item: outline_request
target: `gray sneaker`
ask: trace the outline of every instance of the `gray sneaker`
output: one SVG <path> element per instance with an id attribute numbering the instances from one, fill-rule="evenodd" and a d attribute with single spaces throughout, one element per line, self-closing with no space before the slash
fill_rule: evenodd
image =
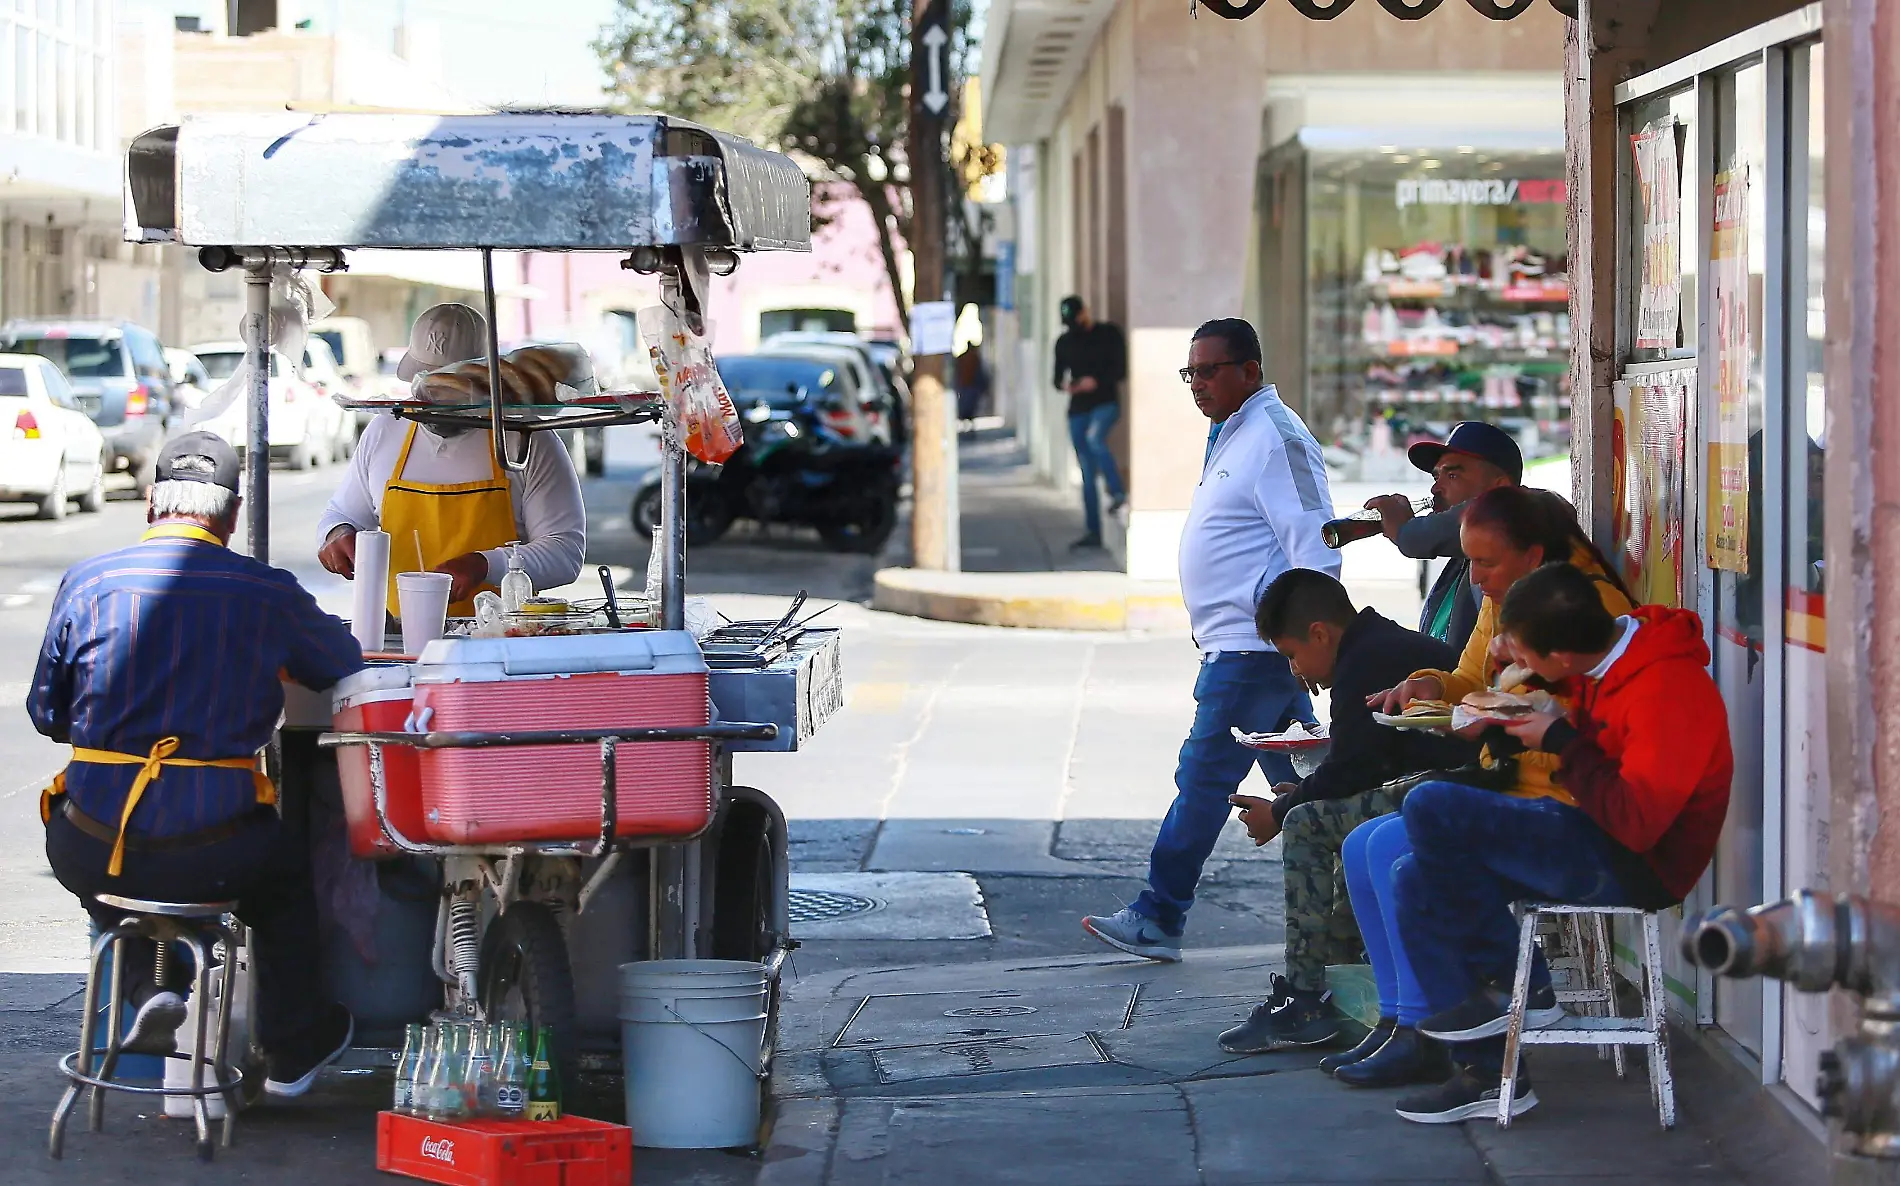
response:
<path id="1" fill-rule="evenodd" d="M 1086 916 L 1082 923 L 1084 930 L 1108 945 L 1124 952 L 1160 962 L 1178 962 L 1181 958 L 1180 937 L 1166 935 L 1155 922 L 1131 907 L 1126 907 L 1112 916 Z"/>
<path id="2" fill-rule="evenodd" d="M 161 1056 L 176 1052 L 176 1033 L 186 1018 L 185 1000 L 176 992 L 163 990 L 155 993 L 138 1008 L 121 1048 L 126 1053 Z"/>

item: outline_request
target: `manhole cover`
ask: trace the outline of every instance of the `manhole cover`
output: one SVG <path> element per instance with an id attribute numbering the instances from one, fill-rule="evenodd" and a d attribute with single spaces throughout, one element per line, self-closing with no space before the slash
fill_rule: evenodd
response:
<path id="1" fill-rule="evenodd" d="M 793 924 L 822 922 L 839 919 L 869 912 L 878 908 L 879 903 L 874 899 L 846 892 L 797 888 L 789 890 L 789 917 Z"/>

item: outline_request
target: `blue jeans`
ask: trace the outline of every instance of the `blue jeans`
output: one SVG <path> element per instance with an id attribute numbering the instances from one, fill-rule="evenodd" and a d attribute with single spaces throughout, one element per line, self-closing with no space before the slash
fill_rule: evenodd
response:
<path id="1" fill-rule="evenodd" d="M 1584 812 L 1552 798 L 1524 799 L 1451 783 L 1433 782 L 1416 787 L 1407 798 L 1402 812 L 1414 851 L 1395 865 L 1393 881 L 1405 949 L 1431 1014 L 1456 1006 L 1485 984 L 1509 985 L 1515 974 L 1519 927 L 1509 908 L 1514 900 L 1537 899 L 1580 905 L 1624 906 L 1634 904 L 1613 872 L 1611 840 Z M 1467 1063 L 1494 1069 L 1502 1063 L 1501 1038 L 1467 1045 L 1459 1054 Z M 1549 982 L 1540 955 L 1532 984 Z"/>
<path id="2" fill-rule="evenodd" d="M 1342 846 L 1342 862 L 1352 907 L 1377 984 L 1381 1017 L 1395 1018 L 1401 1026 L 1415 1027 L 1429 1015 L 1424 998 L 1399 937 L 1399 918 L 1394 906 L 1391 872 L 1398 859 L 1412 851 L 1401 813 L 1378 817 L 1352 830 Z"/>
<path id="3" fill-rule="evenodd" d="M 1191 730 L 1180 751 L 1176 774 L 1177 795 L 1161 826 L 1151 854 L 1149 885 L 1133 906 L 1171 936 L 1181 934 L 1201 871 L 1233 809 L 1228 800 L 1256 763 L 1271 784 L 1294 780 L 1290 758 L 1242 746 L 1231 734 L 1234 727 L 1250 732 L 1276 731 L 1296 720 L 1313 721 L 1311 702 L 1282 655 L 1270 652 L 1222 652 L 1204 660 L 1194 690 L 1197 707 Z"/>
<path id="4" fill-rule="evenodd" d="M 1113 502 L 1124 498 L 1124 488 L 1115 460 L 1106 440 L 1120 416 L 1120 403 L 1109 403 L 1069 417 L 1070 432 L 1080 469 L 1086 532 L 1091 537 L 1100 538 L 1102 529 L 1097 480 L 1105 484 Z"/>

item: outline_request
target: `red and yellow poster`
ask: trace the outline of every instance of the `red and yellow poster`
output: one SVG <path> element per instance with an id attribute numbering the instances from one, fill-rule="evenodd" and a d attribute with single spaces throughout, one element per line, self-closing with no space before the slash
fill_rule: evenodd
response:
<path id="1" fill-rule="evenodd" d="M 1688 368 L 1615 384 L 1612 435 L 1615 558 L 1626 582 L 1639 603 L 1681 606 L 1685 597 L 1684 567 L 1687 408 L 1695 385 L 1695 371 Z"/>
<path id="2" fill-rule="evenodd" d="M 1752 559 L 1748 553 L 1749 527 L 1748 405 L 1752 358 L 1749 274 L 1749 178 L 1745 166 L 1717 174 L 1714 180 L 1714 218 L 1711 260 L 1714 420 L 1708 435 L 1707 561 L 1710 568 L 1747 573 Z"/>

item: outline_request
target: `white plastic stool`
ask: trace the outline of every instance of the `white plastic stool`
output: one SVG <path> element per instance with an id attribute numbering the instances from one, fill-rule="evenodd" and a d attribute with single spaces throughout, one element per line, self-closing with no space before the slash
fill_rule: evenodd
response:
<path id="1" fill-rule="evenodd" d="M 1659 918 L 1657 914 L 1632 907 L 1600 907 L 1520 902 L 1520 942 L 1505 1042 L 1498 1126 L 1509 1127 L 1521 1045 L 1586 1045 L 1613 1053 L 1619 1079 L 1626 1075 L 1623 1047 L 1646 1046 L 1651 1092 L 1663 1128 L 1672 1129 L 1675 1123 L 1673 1080 L 1668 1049 Z M 1571 1015 L 1550 1028 L 1526 1031 L 1523 1025 L 1539 920 L 1542 915 L 1565 916 L 1583 988 L 1558 994 L 1560 1002 L 1583 1004 L 1590 1015 Z M 1619 1016 L 1611 967 L 1608 919 L 1617 915 L 1640 917 L 1644 946 L 1640 954 L 1643 1014 L 1635 1019 Z M 1589 936 L 1586 941 L 1582 924 L 1587 921 Z"/>

